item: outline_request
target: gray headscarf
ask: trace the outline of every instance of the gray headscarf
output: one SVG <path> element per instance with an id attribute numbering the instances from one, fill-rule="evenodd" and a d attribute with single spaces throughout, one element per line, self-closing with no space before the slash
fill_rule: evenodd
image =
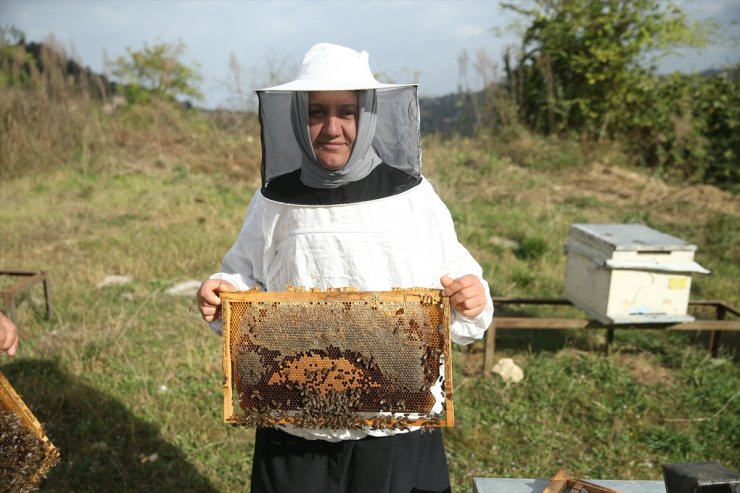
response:
<path id="1" fill-rule="evenodd" d="M 359 180 L 369 175 L 372 170 L 382 162 L 371 145 L 374 137 L 377 121 L 377 103 L 375 90 L 364 90 L 359 92 L 359 113 L 357 125 L 356 137 L 349 160 L 343 168 L 334 171 L 325 169 L 318 161 L 314 152 L 310 136 L 308 115 L 309 93 L 304 91 L 294 91 L 291 108 L 291 121 L 294 134 L 302 152 L 301 171 L 301 181 L 309 187 L 326 189 L 339 187 Z"/>

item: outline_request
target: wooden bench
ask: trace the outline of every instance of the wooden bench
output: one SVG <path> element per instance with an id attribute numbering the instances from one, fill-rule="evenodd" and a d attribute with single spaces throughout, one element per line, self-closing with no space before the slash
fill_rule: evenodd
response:
<path id="1" fill-rule="evenodd" d="M 675 323 L 647 324 L 630 324 L 606 325 L 594 319 L 570 318 L 512 317 L 498 316 L 494 311 L 494 319 L 486 334 L 484 360 L 484 374 L 489 375 L 494 364 L 495 340 L 497 330 L 525 330 L 529 329 L 542 330 L 596 329 L 606 329 L 607 333 L 605 350 L 607 354 L 616 329 L 654 329 L 672 331 L 710 331 L 709 349 L 713 357 L 717 356 L 720 334 L 725 331 L 740 331 L 740 320 L 725 320 L 728 313 L 740 317 L 740 312 L 735 308 L 721 301 L 689 301 L 689 307 L 705 307 L 714 308 L 715 315 L 714 319 Z M 569 300 L 561 298 L 531 298 L 493 297 L 494 306 L 497 310 L 506 305 L 559 305 L 574 306 Z"/>

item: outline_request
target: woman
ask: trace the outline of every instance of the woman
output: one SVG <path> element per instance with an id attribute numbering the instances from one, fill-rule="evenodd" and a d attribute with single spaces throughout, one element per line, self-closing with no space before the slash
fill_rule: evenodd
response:
<path id="1" fill-rule="evenodd" d="M 305 57 L 299 78 L 286 84 L 258 91 L 263 145 L 262 188 L 254 195 L 238 239 L 223 260 L 222 270 L 203 283 L 197 296 L 202 317 L 219 332 L 219 292 L 258 288 L 268 291 L 283 291 L 287 285 L 324 289 L 350 287 L 365 291 L 379 291 L 408 287 L 442 288 L 454 309 L 451 327 L 453 341 L 465 344 L 481 337 L 492 319 L 493 305 L 479 266 L 457 239 L 450 213 L 421 174 L 418 105 L 415 85 L 378 84 L 370 72 L 367 53 L 324 43 L 314 46 Z M 257 429 L 252 476 L 252 492 L 376 492 L 449 491 L 449 479 L 441 431 L 359 430 L 308 429 L 282 426 Z"/>

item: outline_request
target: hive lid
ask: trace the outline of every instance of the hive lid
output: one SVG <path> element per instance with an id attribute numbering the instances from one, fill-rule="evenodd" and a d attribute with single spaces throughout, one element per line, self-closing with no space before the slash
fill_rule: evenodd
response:
<path id="1" fill-rule="evenodd" d="M 653 260 L 620 260 L 608 259 L 602 264 L 607 268 L 615 270 L 621 269 L 630 270 L 639 270 L 664 272 L 685 273 L 697 273 L 708 274 L 711 272 L 694 261 L 676 262 L 669 262 Z"/>
<path id="2" fill-rule="evenodd" d="M 570 231 L 571 239 L 586 242 L 592 247 L 604 252 L 618 251 L 695 251 L 697 247 L 680 239 L 653 229 L 641 224 L 572 224 Z"/>

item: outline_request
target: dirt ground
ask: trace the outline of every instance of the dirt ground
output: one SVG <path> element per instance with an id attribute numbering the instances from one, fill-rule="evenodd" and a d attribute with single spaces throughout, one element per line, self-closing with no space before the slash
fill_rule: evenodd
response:
<path id="1" fill-rule="evenodd" d="M 625 168 L 595 163 L 585 169 L 579 168 L 562 174 L 563 179 L 555 194 L 554 200 L 562 201 L 569 197 L 590 196 L 602 203 L 621 206 L 631 204 L 649 207 L 659 217 L 673 217 L 678 213 L 685 214 L 690 213 L 699 219 L 719 212 L 740 217 L 740 199 L 732 194 L 710 185 L 692 185 L 681 187 L 670 185 L 658 177 L 645 175 Z"/>

